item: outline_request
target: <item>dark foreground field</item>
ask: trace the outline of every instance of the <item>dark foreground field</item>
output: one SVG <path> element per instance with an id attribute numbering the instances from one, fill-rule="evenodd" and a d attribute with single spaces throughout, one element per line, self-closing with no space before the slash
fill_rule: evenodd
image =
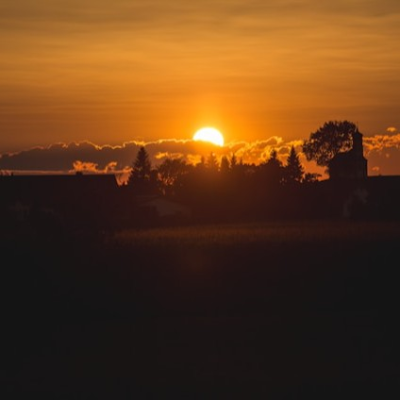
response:
<path id="1" fill-rule="evenodd" d="M 281 224 L 208 226 L 96 234 L 84 232 L 74 235 L 54 232 L 1 234 L 2 351 L 1 390 L 6 392 L 4 399 L 19 398 L 86 399 L 287 399 L 400 398 L 399 332 L 397 328 L 399 316 L 399 264 L 400 224 L 351 222 L 286 223 Z"/>

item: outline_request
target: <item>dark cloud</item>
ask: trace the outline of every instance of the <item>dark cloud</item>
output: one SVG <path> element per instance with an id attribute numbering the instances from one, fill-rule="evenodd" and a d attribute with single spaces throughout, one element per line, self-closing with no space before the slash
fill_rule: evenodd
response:
<path id="1" fill-rule="evenodd" d="M 68 172 L 75 169 L 104 171 L 108 168 L 115 170 L 123 170 L 130 167 L 135 158 L 140 146 L 145 146 L 153 164 L 156 166 L 168 157 L 175 158 L 179 157 L 192 162 L 213 153 L 218 157 L 235 155 L 244 162 L 257 164 L 267 158 L 274 147 L 283 158 L 287 156 L 290 146 L 296 142 L 284 142 L 282 138 L 273 137 L 265 141 L 229 143 L 223 147 L 215 146 L 209 143 L 190 140 L 162 140 L 151 142 L 128 142 L 118 146 L 111 146 L 107 145 L 99 146 L 88 141 L 77 143 L 73 142 L 69 144 L 59 143 L 46 147 L 36 147 L 31 149 L 13 153 L 5 153 L 0 156 L 0 169 L 11 171 L 59 171 Z M 299 151 L 301 141 L 297 141 L 297 147 Z"/>
<path id="2" fill-rule="evenodd" d="M 3 154 L 0 159 L 0 168 L 3 169 L 17 171 L 21 170 L 26 171 L 34 170 L 47 171 L 62 171 L 66 172 L 72 170 L 75 162 L 95 163 L 99 169 L 104 169 L 111 162 L 116 162 L 116 168 L 121 169 L 125 166 L 130 164 L 136 153 L 138 145 L 134 142 L 115 147 L 107 146 L 98 146 L 89 142 L 73 143 L 68 144 L 55 144 L 48 147 L 37 147 L 32 149 L 14 153 Z"/>
<path id="3" fill-rule="evenodd" d="M 234 154 L 244 162 L 258 164 L 269 158 L 271 151 L 276 150 L 281 161 L 285 162 L 291 146 L 295 147 L 307 172 L 317 172 L 323 174 L 324 170 L 307 161 L 301 151 L 302 140 L 286 141 L 279 137 L 274 136 L 263 141 L 247 142 L 243 141 L 229 143 L 222 147 L 215 146 L 209 143 L 187 140 L 162 140 L 150 142 L 128 142 L 118 146 L 98 145 L 87 141 L 78 143 L 59 143 L 46 147 L 36 147 L 31 149 L 13 153 L 5 153 L 0 156 L 0 169 L 17 173 L 31 173 L 40 172 L 51 173 L 56 171 L 67 173 L 74 171 L 127 173 L 132 164 L 140 146 L 145 146 L 149 154 L 153 166 L 157 166 L 166 158 L 182 158 L 190 163 L 199 162 L 201 158 L 213 153 L 219 158 L 226 156 L 230 157 Z M 394 128 L 390 128 L 391 134 L 387 134 L 364 137 L 364 151 L 369 163 L 369 175 L 375 175 L 379 174 L 392 175 L 400 174 L 400 167 L 398 162 L 400 154 L 400 134 L 392 132 Z"/>

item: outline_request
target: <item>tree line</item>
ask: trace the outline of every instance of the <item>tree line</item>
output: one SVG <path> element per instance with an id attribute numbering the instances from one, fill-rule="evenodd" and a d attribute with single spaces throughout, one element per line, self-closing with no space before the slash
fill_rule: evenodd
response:
<path id="1" fill-rule="evenodd" d="M 276 149 L 271 152 L 268 159 L 258 165 L 245 163 L 234 154 L 229 157 L 223 156 L 219 161 L 213 152 L 195 165 L 189 164 L 182 158 L 166 158 L 159 166 L 153 167 L 147 149 L 142 145 L 136 155 L 126 187 L 132 193 L 139 195 L 161 195 L 188 204 L 199 213 L 213 217 L 231 215 L 276 217 L 299 215 L 307 216 L 321 209 L 313 188 L 321 175 L 306 172 L 293 145 L 291 148 L 285 164 L 279 159 Z M 352 145 L 352 133 L 359 130 L 354 123 L 346 121 L 329 121 L 310 135 L 310 139 L 305 141 L 302 149 L 308 161 L 314 160 L 318 165 L 327 167 L 331 159 L 339 152 L 349 150 Z"/>
<path id="2" fill-rule="evenodd" d="M 148 153 L 143 145 L 137 153 L 128 181 L 128 186 L 139 194 L 154 194 L 175 195 L 186 186 L 190 180 L 203 179 L 208 175 L 212 179 L 219 175 L 222 180 L 234 177 L 239 180 L 242 178 L 259 180 L 270 185 L 290 185 L 304 183 L 315 182 L 321 175 L 305 172 L 294 146 L 291 147 L 286 163 L 279 161 L 277 151 L 273 149 L 268 159 L 258 165 L 242 163 L 233 153 L 230 158 L 223 156 L 219 162 L 213 152 L 206 158 L 202 157 L 201 161 L 196 165 L 187 164 L 183 158 L 167 158 L 158 166 L 153 169 Z M 349 150 L 352 146 L 352 133 L 358 132 L 358 128 L 354 123 L 347 121 L 329 121 L 315 132 L 311 133 L 310 138 L 303 143 L 302 149 L 308 161 L 314 160 L 317 165 L 327 167 L 331 159 L 340 152 Z"/>
<path id="3" fill-rule="evenodd" d="M 202 157 L 200 162 L 194 165 L 188 163 L 182 158 L 166 158 L 158 167 L 153 167 L 146 147 L 140 147 L 133 165 L 127 184 L 136 194 L 160 194 L 172 196 L 176 196 L 190 186 L 189 182 L 199 183 L 207 178 L 211 181 L 216 179 L 223 180 L 234 179 L 240 181 L 240 179 L 250 179 L 259 180 L 270 185 L 292 185 L 307 182 L 314 182 L 318 179 L 318 174 L 305 173 L 304 168 L 293 145 L 285 164 L 278 159 L 277 151 L 273 149 L 268 159 L 258 165 L 245 163 L 232 154 L 230 158 L 223 156 L 219 161 L 212 151 L 207 158 Z"/>

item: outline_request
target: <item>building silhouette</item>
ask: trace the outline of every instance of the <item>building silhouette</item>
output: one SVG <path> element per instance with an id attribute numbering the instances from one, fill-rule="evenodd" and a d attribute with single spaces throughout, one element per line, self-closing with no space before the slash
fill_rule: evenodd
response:
<path id="1" fill-rule="evenodd" d="M 367 178 L 367 160 L 363 154 L 363 135 L 359 132 L 354 132 L 352 135 L 353 142 L 352 149 L 346 152 L 341 152 L 334 156 L 328 165 L 329 175 L 330 179 L 334 180 L 341 179 L 363 179 Z"/>

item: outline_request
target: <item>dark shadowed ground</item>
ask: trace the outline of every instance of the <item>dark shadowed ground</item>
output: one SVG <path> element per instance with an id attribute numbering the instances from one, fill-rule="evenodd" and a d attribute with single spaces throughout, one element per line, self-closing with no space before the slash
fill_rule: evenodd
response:
<path id="1" fill-rule="evenodd" d="M 322 222 L 315 221 L 311 223 L 291 222 L 268 224 L 209 226 L 95 234 L 88 232 L 73 234 L 49 232 L 1 235 L 2 355 L 1 387 L 7 398 L 29 398 L 33 395 L 55 399 L 162 399 L 166 398 L 199 399 L 288 399 L 399 398 L 400 367 L 399 358 L 399 261 L 400 223 Z"/>

